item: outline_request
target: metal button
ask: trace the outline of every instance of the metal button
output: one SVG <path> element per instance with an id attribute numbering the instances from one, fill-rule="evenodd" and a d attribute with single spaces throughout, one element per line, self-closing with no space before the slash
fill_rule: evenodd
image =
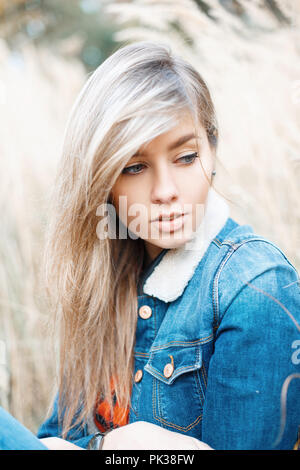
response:
<path id="1" fill-rule="evenodd" d="M 135 376 L 134 379 L 136 383 L 141 381 L 141 380 L 143 376 L 143 372 L 140 368 L 140 370 L 137 370 L 136 374 L 135 372 Z"/>
<path id="2" fill-rule="evenodd" d="M 145 306 L 140 307 L 139 312 L 139 316 L 144 319 L 146 319 L 150 318 L 152 314 L 152 309 L 147 305 L 143 305 Z"/>
<path id="3" fill-rule="evenodd" d="M 164 368 L 164 376 L 167 378 L 171 377 L 172 373 L 173 375 L 174 369 L 174 365 L 171 363 L 167 363 Z"/>

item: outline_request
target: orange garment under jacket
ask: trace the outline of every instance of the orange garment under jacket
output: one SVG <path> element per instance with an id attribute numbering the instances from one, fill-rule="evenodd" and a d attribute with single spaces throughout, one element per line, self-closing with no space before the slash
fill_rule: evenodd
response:
<path id="1" fill-rule="evenodd" d="M 129 408 L 125 409 L 126 408 L 120 406 L 116 398 L 114 391 L 113 380 L 111 380 L 110 384 L 113 397 L 113 418 L 111 415 L 108 402 L 107 400 L 101 401 L 96 407 L 94 421 L 96 425 L 100 432 L 103 432 L 128 424 L 129 414 Z"/>

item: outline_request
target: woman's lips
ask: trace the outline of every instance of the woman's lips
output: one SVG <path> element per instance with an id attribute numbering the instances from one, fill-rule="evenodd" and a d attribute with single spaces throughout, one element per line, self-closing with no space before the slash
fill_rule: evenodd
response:
<path id="1" fill-rule="evenodd" d="M 168 220 L 155 220 L 153 223 L 158 227 L 161 232 L 166 232 L 170 233 L 170 232 L 178 230 L 183 226 L 185 219 L 186 214 L 182 214 L 184 215 L 177 216 L 176 218 Z"/>

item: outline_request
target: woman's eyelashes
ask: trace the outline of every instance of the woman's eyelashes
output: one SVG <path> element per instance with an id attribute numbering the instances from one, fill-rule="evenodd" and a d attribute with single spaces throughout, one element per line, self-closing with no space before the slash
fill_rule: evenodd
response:
<path id="1" fill-rule="evenodd" d="M 185 155 L 176 160 L 176 162 L 180 161 L 184 161 L 185 162 L 184 165 L 188 165 L 193 163 L 198 156 L 198 154 L 199 153 L 195 152 L 187 155 Z M 133 170 L 146 165 L 140 164 L 135 164 L 137 165 L 132 165 L 124 168 L 122 171 L 123 174 L 138 174 L 142 172 L 140 171 L 135 171 Z"/>

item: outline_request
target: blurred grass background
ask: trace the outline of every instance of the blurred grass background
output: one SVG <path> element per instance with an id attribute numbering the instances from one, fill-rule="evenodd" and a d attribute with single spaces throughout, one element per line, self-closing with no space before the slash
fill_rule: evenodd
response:
<path id="1" fill-rule="evenodd" d="M 241 223 L 250 223 L 257 232 L 278 244 L 299 271 L 300 265 L 300 38 L 299 30 L 300 6 L 299 0 L 137 0 L 133 1 L 69 0 L 0 0 L 0 202 L 1 206 L 0 271 L 0 404 L 34 432 L 44 418 L 55 384 L 55 359 L 47 331 L 49 308 L 43 289 L 40 270 L 49 196 L 53 182 L 67 116 L 74 99 L 90 72 L 123 43 L 145 39 L 154 39 L 168 44 L 197 68 L 207 82 L 216 105 L 220 129 L 220 142 L 215 183 L 221 192 L 232 200 L 232 216 Z"/>

